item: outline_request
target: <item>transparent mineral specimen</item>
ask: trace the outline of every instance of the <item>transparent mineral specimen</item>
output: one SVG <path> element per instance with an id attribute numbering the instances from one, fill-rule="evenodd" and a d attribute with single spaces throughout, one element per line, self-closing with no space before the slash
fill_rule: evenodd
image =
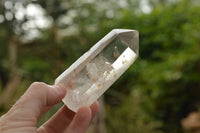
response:
<path id="1" fill-rule="evenodd" d="M 76 112 L 80 107 L 85 106 L 89 106 L 95 101 L 115 82 L 130 66 L 136 59 L 138 57 L 139 45 L 139 33 L 135 30 L 118 29 L 114 29 L 96 44 L 87 52 L 82 56 L 65 71 L 56 79 L 55 84 L 60 84 L 64 85 L 67 89 L 67 95 L 63 98 L 63 102 L 68 106 L 68 108 Z"/>

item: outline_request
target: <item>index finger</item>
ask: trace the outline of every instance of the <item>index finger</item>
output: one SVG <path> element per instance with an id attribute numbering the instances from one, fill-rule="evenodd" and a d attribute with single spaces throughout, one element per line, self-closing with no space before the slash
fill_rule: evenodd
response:
<path id="1" fill-rule="evenodd" d="M 63 105 L 56 113 L 56 115 L 55 113 L 51 119 L 50 119 L 45 123 L 37 130 L 40 132 L 45 132 L 43 131 L 50 133 L 62 133 L 71 122 L 75 114 L 74 112 L 67 108 L 67 106 Z"/>
<path id="2" fill-rule="evenodd" d="M 41 132 L 45 130 L 46 132 L 51 133 L 61 133 L 69 126 L 73 119 L 75 115 L 75 113 L 69 109 L 65 105 L 60 109 L 59 109 L 57 113 L 49 120 L 41 126 L 38 130 L 38 131 L 42 131 Z M 92 104 L 90 108 L 91 110 L 92 116 L 91 114 L 90 123 L 92 120 L 96 115 L 99 109 L 99 105 L 98 102 L 94 102 L 96 103 Z"/>

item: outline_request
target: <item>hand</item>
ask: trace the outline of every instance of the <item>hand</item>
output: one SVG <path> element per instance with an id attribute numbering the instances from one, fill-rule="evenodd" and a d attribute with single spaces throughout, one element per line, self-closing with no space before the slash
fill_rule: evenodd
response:
<path id="1" fill-rule="evenodd" d="M 86 132 L 86 131 L 95 115 L 96 115 L 99 109 L 98 103 L 96 102 L 90 107 L 82 107 L 75 113 L 68 109 L 65 105 L 60 109 L 56 113 L 56 114 L 40 127 L 38 129 L 36 126 L 37 121 L 40 117 L 42 115 L 55 105 L 61 102 L 62 98 L 66 95 L 66 90 L 63 86 L 59 85 L 50 86 L 44 83 L 37 82 L 33 83 L 25 93 L 7 113 L 0 118 L 0 133 L 82 133 Z"/>

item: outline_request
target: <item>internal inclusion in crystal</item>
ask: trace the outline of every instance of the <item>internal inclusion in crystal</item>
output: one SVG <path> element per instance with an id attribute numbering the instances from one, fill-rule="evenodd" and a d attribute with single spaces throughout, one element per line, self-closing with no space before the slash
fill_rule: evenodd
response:
<path id="1" fill-rule="evenodd" d="M 133 63 L 137 57 L 138 51 L 138 38 L 134 38 L 132 33 L 131 34 L 126 33 L 121 36 L 120 35 L 115 38 L 98 54 L 90 61 L 86 63 L 85 67 L 83 67 L 83 69 L 78 72 L 77 73 L 75 68 L 72 76 L 69 78 L 65 78 L 64 84 L 67 88 L 67 94 L 63 100 L 63 101 L 68 107 L 69 108 L 76 112 L 81 106 L 89 106 L 111 86 L 126 70 Z"/>
<path id="2" fill-rule="evenodd" d="M 121 44 L 123 44 L 118 37 L 117 38 L 113 40 L 113 41 L 110 46 L 105 47 L 101 53 L 94 58 L 91 62 L 87 63 L 86 67 L 81 71 L 79 72 L 79 76 L 75 77 L 73 82 L 74 84 L 73 88 L 70 89 L 75 89 L 80 90 L 79 93 L 82 94 L 90 87 L 101 77 L 103 77 L 103 75 L 109 74 L 112 69 L 113 69 L 112 65 L 114 62 L 127 47 L 127 46 Z"/>

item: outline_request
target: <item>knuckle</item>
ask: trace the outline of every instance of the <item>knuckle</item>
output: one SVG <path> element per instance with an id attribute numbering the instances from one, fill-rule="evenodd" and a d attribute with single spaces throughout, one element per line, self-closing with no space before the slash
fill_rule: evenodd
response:
<path id="1" fill-rule="evenodd" d="M 43 88 L 47 87 L 47 84 L 42 82 L 35 82 L 31 84 L 31 88 Z"/>
<path id="2" fill-rule="evenodd" d="M 30 91 L 38 93 L 41 93 L 41 90 L 48 90 L 49 86 L 45 83 L 41 82 L 34 82 L 34 84 L 33 82 L 29 88 Z"/>

